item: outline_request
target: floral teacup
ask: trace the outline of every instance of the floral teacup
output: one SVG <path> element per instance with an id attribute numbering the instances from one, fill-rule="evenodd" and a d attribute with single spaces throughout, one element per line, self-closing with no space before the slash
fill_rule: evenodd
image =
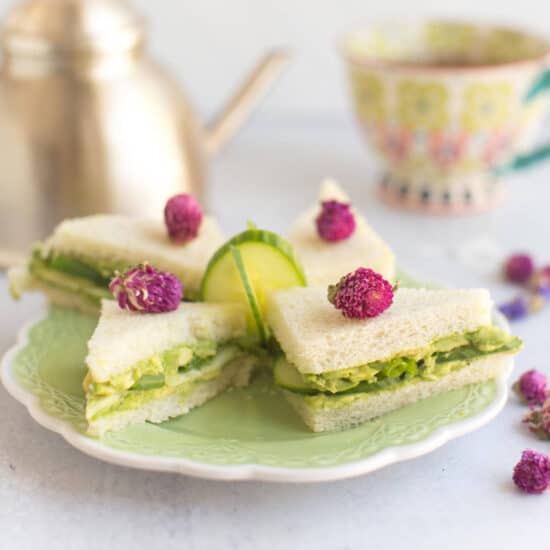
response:
<path id="1" fill-rule="evenodd" d="M 344 53 L 349 65 L 355 109 L 361 126 L 374 149 L 381 155 L 387 171 L 380 181 L 382 198 L 398 206 L 442 213 L 459 213 L 483 210 L 495 205 L 502 195 L 501 176 L 508 171 L 521 168 L 550 155 L 550 145 L 525 153 L 548 104 L 548 98 L 539 92 L 550 87 L 550 72 L 541 68 L 550 58 L 550 43 L 540 38 L 511 29 L 468 23 L 433 21 L 411 23 L 403 21 L 384 23 L 346 35 L 344 42 Z"/>

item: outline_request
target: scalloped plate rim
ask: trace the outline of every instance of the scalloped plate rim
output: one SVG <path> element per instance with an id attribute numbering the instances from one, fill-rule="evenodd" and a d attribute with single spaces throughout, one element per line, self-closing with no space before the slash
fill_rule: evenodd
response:
<path id="1" fill-rule="evenodd" d="M 279 467 L 251 463 L 230 465 L 215 465 L 180 457 L 176 458 L 144 455 L 107 447 L 98 440 L 86 436 L 76 431 L 70 423 L 50 415 L 42 408 L 39 398 L 20 384 L 15 377 L 13 370 L 15 356 L 29 343 L 29 332 L 38 323 L 46 319 L 49 313 L 46 307 L 41 313 L 23 325 L 18 332 L 16 344 L 7 350 L 0 363 L 0 379 L 10 395 L 25 406 L 33 419 L 43 427 L 62 436 L 65 441 L 88 456 L 116 465 L 144 470 L 176 473 L 198 478 L 229 481 L 248 480 L 297 483 L 334 481 L 366 474 L 392 464 L 416 458 L 433 451 L 450 441 L 480 428 L 495 418 L 505 405 L 508 397 L 508 381 L 513 368 L 513 357 L 510 357 L 507 369 L 501 376 L 495 379 L 496 391 L 494 401 L 480 412 L 464 420 L 438 427 L 425 438 L 414 443 L 388 447 L 364 459 L 327 467 Z M 507 323 L 502 317 L 501 321 L 507 327 Z"/>

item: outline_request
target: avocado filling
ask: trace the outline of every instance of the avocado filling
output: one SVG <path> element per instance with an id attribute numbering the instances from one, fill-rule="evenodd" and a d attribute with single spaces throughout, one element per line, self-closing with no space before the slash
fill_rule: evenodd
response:
<path id="1" fill-rule="evenodd" d="M 113 298 L 108 290 L 109 282 L 115 270 L 123 266 L 111 266 L 104 263 L 91 261 L 53 252 L 44 257 L 40 248 L 35 246 L 29 266 L 29 271 L 36 279 L 45 284 L 64 291 L 79 294 L 93 304 L 99 307 L 102 298 Z"/>
<path id="2" fill-rule="evenodd" d="M 105 262 L 87 258 L 53 252 L 45 256 L 38 245 L 34 248 L 29 266 L 29 271 L 36 279 L 45 284 L 67 292 L 76 293 L 83 297 L 98 308 L 102 298 L 113 299 L 108 289 L 109 284 L 116 271 L 123 273 L 133 266 Z M 185 301 L 194 301 L 198 297 L 196 292 L 185 288 Z"/>
<path id="3" fill-rule="evenodd" d="M 86 417 L 89 421 L 108 414 L 135 409 L 152 400 L 162 398 L 174 393 L 185 397 L 199 384 L 213 379 L 220 375 L 223 369 L 236 359 L 242 359 L 245 354 L 238 345 L 226 343 L 218 345 L 212 341 L 205 341 L 195 345 L 181 345 L 137 363 L 130 369 L 104 382 L 94 381 L 89 371 L 83 383 L 87 399 Z"/>
<path id="4" fill-rule="evenodd" d="M 356 399 L 361 394 L 397 389 L 406 384 L 422 380 L 435 380 L 468 366 L 471 362 L 496 353 L 508 353 L 518 351 L 522 345 L 521 340 L 493 326 L 484 326 L 475 331 L 452 335 L 434 341 L 431 345 L 421 349 L 411 351 L 386 359 L 347 369 L 316 374 L 302 374 L 284 359 L 279 359 L 275 366 L 274 375 L 276 383 L 287 390 L 307 396 L 308 403 L 314 406 L 324 406 L 328 403 L 341 404 L 343 400 Z"/>

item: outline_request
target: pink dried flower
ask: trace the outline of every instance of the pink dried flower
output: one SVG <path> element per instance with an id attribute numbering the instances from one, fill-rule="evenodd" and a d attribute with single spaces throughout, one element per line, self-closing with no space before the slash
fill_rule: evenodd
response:
<path id="1" fill-rule="evenodd" d="M 534 270 L 534 263 L 531 256 L 523 253 L 515 254 L 509 257 L 504 266 L 504 271 L 506 278 L 508 281 L 521 284 L 527 282 Z"/>
<path id="2" fill-rule="evenodd" d="M 537 404 L 540 405 L 545 401 L 548 395 L 547 386 L 547 379 L 545 375 L 537 370 L 531 369 L 521 375 L 519 379 L 514 383 L 513 388 L 520 398 L 532 406 Z"/>
<path id="3" fill-rule="evenodd" d="M 335 242 L 347 239 L 354 233 L 356 225 L 354 216 L 350 209 L 351 205 L 334 200 L 324 201 L 321 204 L 322 209 L 316 220 L 317 232 L 321 239 L 331 242 Z"/>
<path id="4" fill-rule="evenodd" d="M 202 220 L 203 215 L 201 206 L 195 198 L 189 194 L 179 194 L 172 197 L 167 201 L 164 211 L 165 223 L 171 240 L 178 243 L 185 243 L 197 237 Z"/>
<path id="5" fill-rule="evenodd" d="M 541 408 L 532 410 L 524 417 L 523 422 L 527 424 L 531 432 L 533 432 L 539 439 L 550 440 L 550 399 L 546 399 Z"/>
<path id="6" fill-rule="evenodd" d="M 341 278 L 337 284 L 328 286 L 328 299 L 336 308 L 341 310 L 343 315 L 348 318 L 359 319 L 378 316 L 392 304 L 394 290 L 389 282 L 380 275 L 371 269 L 361 267 Z"/>
<path id="7" fill-rule="evenodd" d="M 513 480 L 516 486 L 526 492 L 532 494 L 540 494 L 547 490 L 550 483 L 550 457 L 532 450 L 527 449 L 523 451 L 521 459 L 515 467 L 513 473 Z"/>
<path id="8" fill-rule="evenodd" d="M 159 313 L 172 311 L 177 309 L 183 297 L 183 286 L 177 277 L 170 273 L 157 270 L 146 262 L 129 270 L 123 276 L 118 271 L 108 287 L 121 308 L 132 311 L 148 313 Z"/>

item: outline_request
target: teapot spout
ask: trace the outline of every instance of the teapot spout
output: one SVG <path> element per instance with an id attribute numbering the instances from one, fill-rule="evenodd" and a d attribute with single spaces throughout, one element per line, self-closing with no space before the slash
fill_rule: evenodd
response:
<path id="1" fill-rule="evenodd" d="M 287 64 L 291 55 L 285 50 L 271 50 L 256 65 L 237 91 L 205 130 L 205 142 L 206 150 L 210 155 L 219 151 L 244 123 L 260 100 L 265 96 L 272 84 Z"/>

